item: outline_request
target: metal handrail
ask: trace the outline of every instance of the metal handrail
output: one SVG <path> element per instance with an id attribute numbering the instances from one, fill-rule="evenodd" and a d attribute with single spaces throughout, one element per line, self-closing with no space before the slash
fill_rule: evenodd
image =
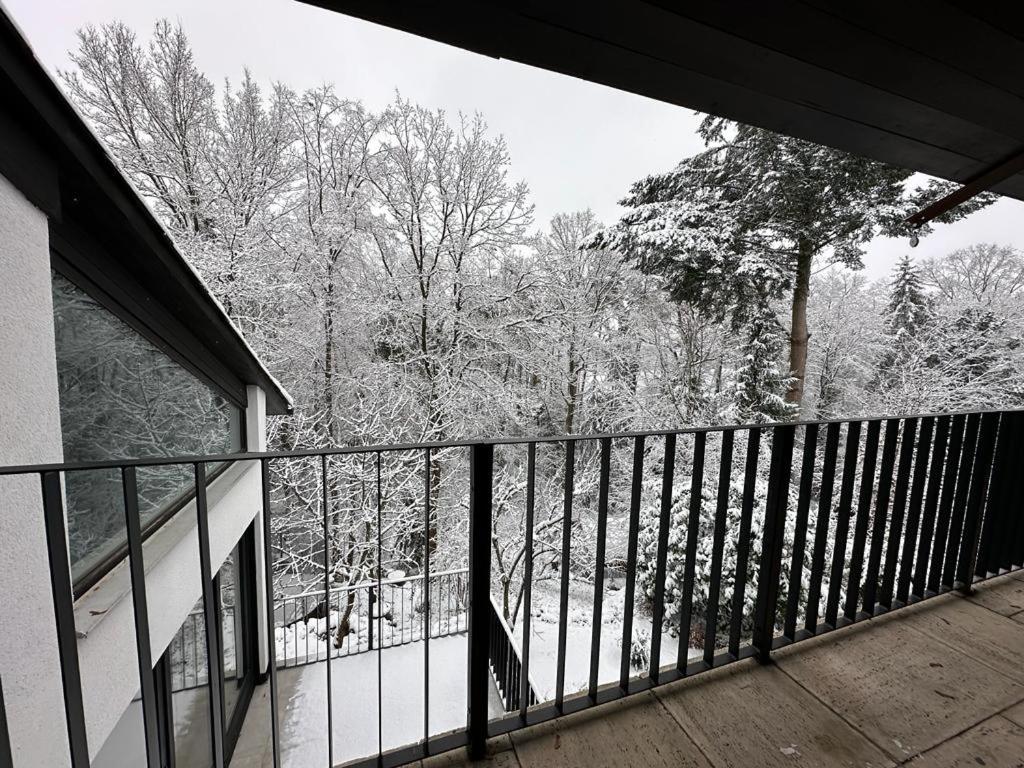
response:
<path id="1" fill-rule="evenodd" d="M 468 679 L 466 728 L 439 736 L 430 735 L 429 631 L 424 638 L 424 737 L 385 758 L 383 745 L 360 765 L 399 764 L 467 744 L 473 756 L 482 756 L 486 739 L 753 657 L 766 662 L 775 649 L 870 619 L 1024 566 L 1024 520 L 1013 505 L 1024 493 L 1024 410 L 1014 410 L 639 432 L 606 435 L 503 439 L 234 455 L 242 460 L 259 460 L 262 525 L 269 530 L 271 517 L 271 466 L 275 460 L 315 456 L 325 503 L 331 455 L 364 453 L 376 458 L 377 561 L 382 560 L 382 453 L 391 450 L 422 451 L 423 525 L 431 527 L 431 449 L 453 446 L 467 447 L 468 505 Z M 527 472 L 523 498 L 527 547 L 532 553 L 537 480 L 535 470 L 537 444 L 564 443 L 563 461 L 552 464 L 563 485 L 556 683 L 553 701 L 529 705 L 529 633 L 521 651 L 489 601 L 494 527 L 495 445 L 526 444 Z M 621 504 L 628 527 L 620 679 L 610 686 L 598 680 L 603 590 L 594 588 L 590 680 L 585 692 L 566 691 L 567 641 L 575 501 L 587 483 L 587 498 L 597 497 L 598 530 L 608 530 L 612 439 L 632 437 L 632 472 Z M 69 464 L 17 468 L 39 476 L 72 761 L 76 768 L 89 765 L 60 474 Z M 193 464 L 207 666 L 217 670 L 222 658 L 210 548 L 206 463 L 224 457 L 190 457 L 183 462 Z M 150 646 L 141 540 L 137 530 L 137 466 L 183 463 L 175 459 L 143 460 L 112 465 L 120 468 L 129 536 L 136 637 L 142 668 Z M 672 527 L 686 535 L 685 572 L 670 574 L 681 599 L 673 624 L 682 640 L 675 659 L 662 659 L 661 637 L 666 620 L 669 534 Z M 634 675 L 629 664 L 638 569 L 645 564 L 652 631 L 647 671 Z M 521 654 L 519 711 L 491 721 L 487 705 L 493 694 L 492 660 L 496 652 L 510 680 L 515 673 L 513 655 Z M 210 694 L 214 754 L 223 756 L 222 679 L 212 674 Z M 697 608 L 694 563 L 698 538 L 711 546 L 704 606 Z M 578 441 L 599 442 L 600 475 L 574 474 Z M 268 665 L 275 765 L 280 765 L 276 664 Z M 653 554 L 637 551 L 643 504 L 659 507 L 644 523 L 657 543 Z M 677 435 L 693 435 L 686 443 L 689 478 L 676 478 Z M 144 718 L 148 754 L 157 755 L 156 718 Z M 661 492 L 655 505 L 643 498 L 650 474 L 660 475 Z M 267 613 L 275 613 L 273 568 L 265 568 Z M 690 659 L 686 642 L 693 632 L 704 637 L 701 658 Z M 737 555 L 732 577 L 723 578 L 725 539 Z M 785 576 L 800 582 L 807 571 L 809 590 L 791 589 L 781 598 Z M 524 626 L 530 622 L 532 579 L 524 582 Z M 664 460 L 644 469 L 654 436 Z M 688 510 L 673 506 L 683 482 L 689 489 Z M 141 685 L 143 705 L 157 707 L 152 686 Z M 605 548 L 596 548 L 594 573 L 605 572 Z M 328 541 L 333 523 L 323 503 L 322 536 Z M 784 556 L 788 516 L 794 521 L 791 553 Z M 734 498 L 739 504 L 736 531 L 727 520 Z M 326 595 L 348 589 L 328 585 L 329 561 L 324 566 Z M 423 542 L 424 574 L 429 573 L 431 548 Z M 329 734 L 332 690 L 328 663 L 327 708 Z M 275 647 L 275 622 L 267 622 L 267 643 Z M 269 537 L 263 538 L 265 562 L 271 562 Z M 708 478 L 717 471 L 717 498 Z M 767 494 L 760 496 L 759 481 L 766 477 Z M 418 578 L 407 576 L 387 580 L 398 584 Z M 706 493 L 715 512 L 705 516 Z M 377 685 L 378 713 L 382 711 L 382 690 Z M 383 577 L 364 588 L 380 590 Z M 424 616 L 433 615 L 427 596 Z"/>
<path id="2" fill-rule="evenodd" d="M 936 418 L 946 416 L 977 416 L 1024 412 L 1023 408 L 998 410 L 992 409 L 941 413 L 937 412 L 906 415 L 850 417 L 822 420 L 805 420 L 785 422 L 748 423 L 733 425 L 710 425 L 669 429 L 658 429 L 609 433 L 571 434 L 523 437 L 480 438 L 450 441 L 320 447 L 287 451 L 244 452 L 200 455 L 185 455 L 137 459 L 127 458 L 98 461 L 31 464 L 0 466 L 0 476 L 49 472 L 63 472 L 214 463 L 220 462 L 292 459 L 444 449 L 469 448 L 482 445 L 503 446 L 635 438 L 691 435 L 756 429 L 769 430 L 778 427 L 826 426 L 832 424 L 884 422 L 892 420 Z"/>
<path id="3" fill-rule="evenodd" d="M 410 581 L 420 580 L 424 579 L 424 574 L 414 574 L 403 577 L 395 577 L 388 579 L 366 581 L 348 585 L 332 586 L 331 593 L 337 592 L 352 591 L 383 586 L 403 584 Z M 432 579 L 452 575 L 464 574 L 469 572 L 469 568 L 461 568 L 432 572 L 428 575 Z M 315 596 L 323 594 L 323 589 L 306 591 L 302 593 L 282 595 L 280 600 Z"/>

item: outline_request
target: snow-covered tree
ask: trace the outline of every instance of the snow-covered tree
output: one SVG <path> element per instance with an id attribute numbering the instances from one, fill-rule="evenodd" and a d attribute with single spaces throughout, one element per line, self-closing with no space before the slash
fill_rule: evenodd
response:
<path id="1" fill-rule="evenodd" d="M 895 344 L 899 345 L 907 337 L 915 336 L 927 321 L 929 313 L 929 303 L 924 291 L 918 267 L 912 261 L 908 256 L 903 256 L 894 270 L 886 319 L 887 329 Z"/>
<path id="2" fill-rule="evenodd" d="M 646 271 L 666 275 L 672 296 L 743 325 L 764 300 L 789 296 L 790 313 L 789 368 L 792 377 L 786 400 L 799 407 L 804 395 L 808 344 L 807 311 L 813 263 L 817 260 L 860 268 L 863 246 L 877 235 L 905 233 L 904 217 L 952 188 L 948 183 L 931 181 L 921 188 L 912 188 L 912 172 L 767 130 L 708 116 L 698 129 L 708 148 L 682 161 L 674 170 L 637 181 L 622 204 L 631 209 L 615 227 L 599 236 L 598 243 L 621 249 Z M 982 196 L 949 212 L 942 221 L 953 221 L 993 201 L 993 196 Z"/>
<path id="3" fill-rule="evenodd" d="M 736 380 L 733 398 L 733 411 L 736 423 L 759 423 L 785 421 L 794 415 L 798 409 L 784 398 L 789 378 L 781 372 L 779 363 L 784 347 L 784 334 L 769 303 L 763 299 L 761 305 L 753 315 L 745 330 L 746 336 L 741 349 L 741 363 L 736 373 Z"/>

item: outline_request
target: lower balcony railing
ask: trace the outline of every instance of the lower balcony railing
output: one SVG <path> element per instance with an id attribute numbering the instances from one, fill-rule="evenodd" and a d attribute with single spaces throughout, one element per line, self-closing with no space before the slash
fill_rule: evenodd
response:
<path id="1" fill-rule="evenodd" d="M 311 459 L 326 500 L 333 462 L 354 459 L 370 465 L 373 527 L 378 564 L 384 562 L 384 529 L 388 457 L 403 456 L 402 472 L 418 466 L 423 533 L 436 526 L 438 499 L 465 513 L 466 526 L 443 531 L 448 539 L 463 537 L 469 568 L 432 572 L 433 536 L 412 537 L 422 561 L 422 574 L 396 580 L 431 585 L 408 604 L 416 616 L 381 635 L 382 614 L 369 601 L 398 603 L 380 565 L 372 582 L 330 591 L 333 616 L 354 593 L 373 630 L 359 628 L 346 653 L 423 640 L 424 680 L 405 679 L 402 684 L 423 690 L 422 736 L 411 743 L 365 756 L 367 764 L 392 765 L 463 745 L 480 756 L 485 739 L 745 659 L 768 660 L 774 650 L 1021 567 L 1024 558 L 1024 412 L 1010 411 L 695 429 L 607 435 L 345 448 L 0 469 L 0 475 L 35 473 L 41 481 L 72 761 L 76 768 L 89 763 L 64 525 L 61 474 L 104 466 L 120 470 L 124 492 L 143 710 L 156 706 L 146 607 L 160 596 L 147 594 L 136 500 L 136 467 L 179 463 L 193 466 L 202 574 L 211 575 L 205 466 L 217 461 L 254 461 L 261 467 L 264 526 L 271 529 L 271 471 L 276 462 Z M 440 734 L 430 732 L 430 640 L 467 630 L 465 726 Z M 288 597 L 276 595 L 273 568 L 266 568 L 267 646 L 278 649 L 282 631 L 324 609 L 322 591 Z M 310 654 L 279 654 L 268 671 L 274 765 L 282 765 L 277 669 L 311 661 Z M 203 578 L 205 635 L 218 645 L 212 578 Z M 211 726 L 223 732 L 222 679 L 210 679 Z M 510 569 L 500 539 L 522 537 L 516 569 Z M 490 718 L 488 703 L 496 681 L 506 715 Z M 334 765 L 338 739 L 329 731 L 316 731 Z M 155 765 L 156 723 L 144 722 L 151 765 Z M 331 541 L 333 518 L 323 505 L 320 535 Z M 466 614 L 443 607 L 446 593 L 455 591 Z M 548 661 L 553 680 L 538 687 L 535 672 Z M 617 645 L 614 672 L 601 668 L 609 645 Z M 430 467 L 442 451 L 449 471 L 437 476 Z M 330 583 L 330 547 L 321 547 L 326 585 Z M 220 648 L 206 647 L 207 667 L 216 669 Z M 566 670 L 589 653 L 583 676 Z M 325 694 L 328 714 L 334 705 L 330 681 Z M 264 561 L 271 562 L 269 537 L 264 537 Z M 435 483 L 448 483 L 448 496 L 438 495 Z M 491 596 L 504 590 L 500 609 Z M 378 689 L 377 719 L 384 718 Z M 324 634 L 338 633 L 331 619 Z"/>

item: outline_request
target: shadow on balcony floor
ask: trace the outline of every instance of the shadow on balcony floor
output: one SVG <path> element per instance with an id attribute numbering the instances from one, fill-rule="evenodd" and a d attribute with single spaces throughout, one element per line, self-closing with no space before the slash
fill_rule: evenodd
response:
<path id="1" fill-rule="evenodd" d="M 749 768 L 753 766 L 927 766 L 1024 766 L 1024 574 L 1018 573 L 978 585 L 976 594 L 968 599 L 952 594 L 776 652 L 774 665 L 762 666 L 751 660 L 490 741 L 490 758 L 479 764 L 502 768 L 641 766 L 647 768 L 693 766 Z M 422 761 L 423 768 L 468 765 L 462 750 Z"/>

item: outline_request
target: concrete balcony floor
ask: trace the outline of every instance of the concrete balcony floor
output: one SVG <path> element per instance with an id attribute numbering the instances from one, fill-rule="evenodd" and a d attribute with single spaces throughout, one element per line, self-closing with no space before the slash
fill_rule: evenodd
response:
<path id="1" fill-rule="evenodd" d="M 603 768 L 639 766 L 646 768 L 811 768 L 838 766 L 877 768 L 884 766 L 1024 768 L 1024 573 L 1018 572 L 980 584 L 969 598 L 952 593 L 775 652 L 773 665 L 761 666 L 753 659 L 491 740 L 487 760 L 471 764 L 462 749 L 413 763 L 421 768 L 454 768 L 470 764 L 491 768 Z M 323 663 L 279 673 L 284 766 L 300 768 L 326 763 Z M 335 763 L 372 752 L 377 740 L 375 728 L 351 727 L 343 713 L 368 709 L 376 726 L 375 680 L 358 680 L 340 659 L 335 674 Z M 266 685 L 258 687 L 231 766 L 235 768 L 271 766 Z M 400 711 L 422 711 L 414 689 L 406 699 L 386 703 L 385 747 L 416 741 L 419 720 L 405 729 Z M 465 637 L 437 643 L 439 670 L 465 664 Z M 432 733 L 460 725 L 465 710 L 451 707 L 431 717 Z M 462 707 L 465 675 L 436 675 L 431 685 L 457 687 L 447 694 Z M 446 695 L 438 688 L 436 704 L 432 693 L 432 712 Z M 393 658 L 419 649 L 392 650 Z M 364 683 L 373 696 L 359 695 Z M 492 701 L 492 716 L 501 711 Z"/>
<path id="2" fill-rule="evenodd" d="M 951 594 L 778 651 L 773 665 L 762 666 L 752 659 L 490 741 L 488 759 L 475 764 L 498 768 L 602 767 L 609 766 L 750 768 L 832 766 L 986 766 L 1004 768 L 1024 766 L 1024 574 L 1016 573 L 979 585 L 971 598 Z M 461 750 L 421 761 L 422 768 L 470 765 Z"/>

